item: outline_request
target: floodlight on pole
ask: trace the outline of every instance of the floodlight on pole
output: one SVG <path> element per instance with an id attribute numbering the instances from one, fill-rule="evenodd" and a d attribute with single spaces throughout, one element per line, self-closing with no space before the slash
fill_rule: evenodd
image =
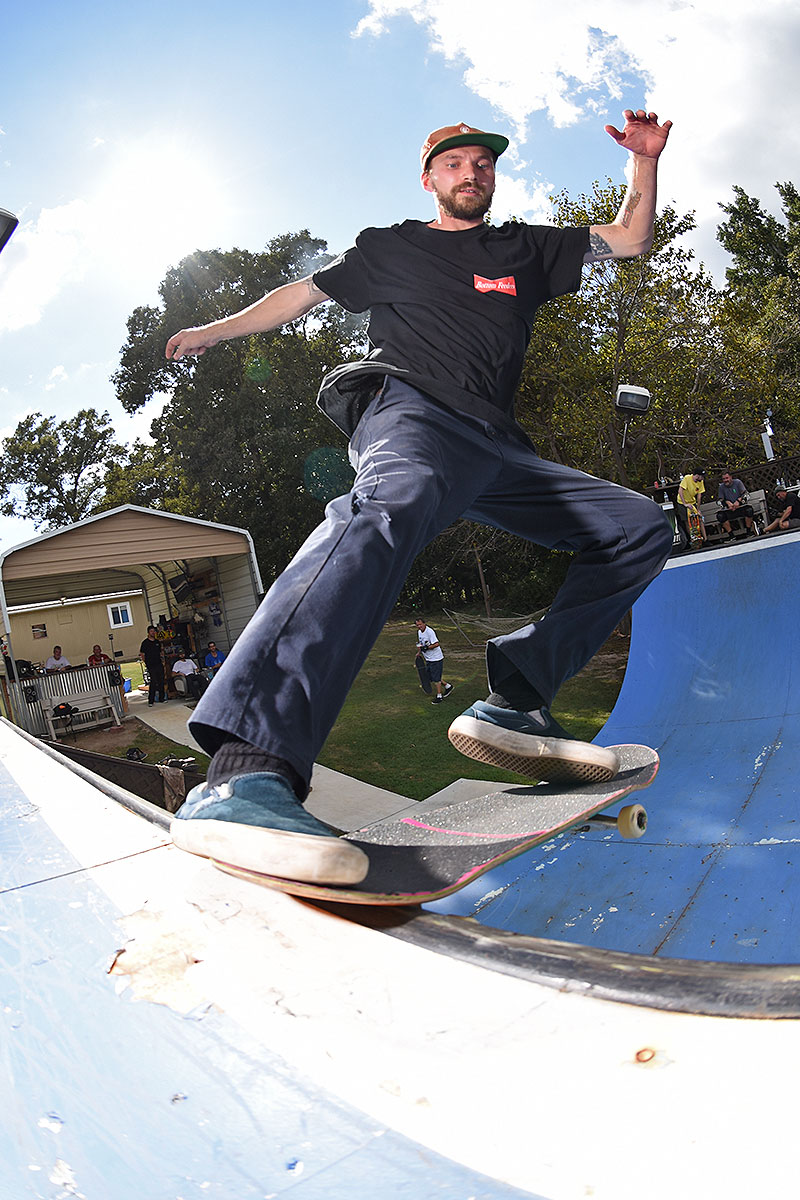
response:
<path id="1" fill-rule="evenodd" d="M 647 389 L 634 385 L 622 384 L 618 386 L 615 398 L 615 408 L 626 413 L 622 444 L 621 448 L 624 452 L 630 415 L 644 413 L 648 411 L 651 401 L 651 394 Z"/>

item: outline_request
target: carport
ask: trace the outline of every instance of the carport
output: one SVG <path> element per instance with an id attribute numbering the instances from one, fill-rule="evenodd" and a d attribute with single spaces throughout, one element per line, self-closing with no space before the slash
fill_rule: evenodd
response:
<path id="1" fill-rule="evenodd" d="M 247 530 L 132 505 L 125 505 L 15 546 L 0 555 L 0 618 L 9 649 L 13 679 L 6 679 L 8 700 L 16 723 L 39 737 L 48 732 L 42 707 L 58 702 L 58 697 L 108 689 L 108 668 L 79 667 L 56 675 L 21 677 L 16 665 L 9 610 L 21 605 L 95 596 L 141 588 L 150 624 L 176 622 L 213 629 L 210 636 L 226 652 L 241 634 L 264 593 L 251 536 Z M 125 709 L 121 689 L 112 685 L 111 699 L 119 717 Z"/>

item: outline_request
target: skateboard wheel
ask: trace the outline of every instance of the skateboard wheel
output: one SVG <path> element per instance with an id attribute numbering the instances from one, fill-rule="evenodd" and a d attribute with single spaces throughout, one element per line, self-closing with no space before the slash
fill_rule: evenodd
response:
<path id="1" fill-rule="evenodd" d="M 617 818 L 618 831 L 623 838 L 634 839 L 641 837 L 645 833 L 647 826 L 647 814 L 645 808 L 640 804 L 634 804 L 622 808 Z"/>

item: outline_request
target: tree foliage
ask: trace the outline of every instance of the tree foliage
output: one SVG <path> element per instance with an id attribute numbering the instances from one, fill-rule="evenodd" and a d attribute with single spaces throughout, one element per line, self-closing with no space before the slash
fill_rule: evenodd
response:
<path id="1" fill-rule="evenodd" d="M 589 268 L 580 291 L 546 307 L 537 317 L 520 387 L 517 412 L 543 455 L 629 486 L 645 487 L 657 477 L 682 471 L 687 462 L 726 459 L 734 448 L 739 452 L 744 438 L 756 436 L 749 411 L 733 412 L 724 395 L 724 351 L 718 324 L 720 299 L 710 277 L 685 246 L 684 238 L 695 226 L 693 213 L 680 215 L 668 205 L 656 215 L 653 251 L 639 258 L 598 263 Z M 609 184 L 574 200 L 563 192 L 554 198 L 556 224 L 563 226 L 612 222 L 624 190 Z M 650 412 L 627 423 L 612 405 L 619 384 L 645 386 L 653 397 Z"/>
<path id="2" fill-rule="evenodd" d="M 326 261 L 325 243 L 304 232 L 274 238 L 260 255 L 240 250 L 197 252 L 169 271 L 160 288 L 161 306 L 136 309 L 128 324 L 128 338 L 113 380 L 121 404 L 133 412 L 152 398 L 167 395 L 166 403 L 150 428 L 154 446 L 135 446 L 129 471 L 110 474 L 108 502 L 151 503 L 206 519 L 250 528 L 267 578 L 279 572 L 321 517 L 322 504 L 334 494 L 328 475 L 348 479 L 343 439 L 313 404 L 322 375 L 344 358 L 355 356 L 363 340 L 362 325 L 331 305 L 279 330 L 219 345 L 197 360 L 166 361 L 163 351 L 169 336 L 180 328 L 202 324 L 245 307 L 278 286 L 306 275 Z M 317 468 L 306 470 L 311 457 Z"/>
<path id="3" fill-rule="evenodd" d="M 699 464 L 711 472 L 747 464 L 761 457 L 760 429 L 766 406 L 772 404 L 786 454 L 796 449 L 788 431 L 799 429 L 797 332 L 800 307 L 796 290 L 800 217 L 797 193 L 791 184 L 779 185 L 787 226 L 766 217 L 758 204 L 736 188 L 737 204 L 728 214 L 736 237 L 721 228 L 721 241 L 735 255 L 727 289 L 719 291 L 685 245 L 685 236 L 696 226 L 693 213 L 680 214 L 668 205 L 657 214 L 653 250 L 641 258 L 598 263 L 585 272 L 580 291 L 547 305 L 537 314 L 517 396 L 517 415 L 544 456 L 639 489 L 663 477 L 675 478 Z M 418 560 L 409 582 L 418 603 L 439 583 L 457 602 L 480 603 L 476 555 L 495 595 L 518 612 L 531 612 L 553 594 L 568 564 L 566 558 L 521 545 L 505 535 L 461 521 Z M 600 225 L 614 221 L 624 190 L 609 183 L 574 199 L 564 192 L 552 198 L 557 226 Z M 650 412 L 627 423 L 612 404 L 620 383 L 646 386 L 653 396 Z"/>
<path id="4" fill-rule="evenodd" d="M 718 227 L 717 238 L 733 260 L 725 272 L 731 294 L 755 298 L 777 278 L 790 275 L 790 259 L 800 248 L 800 197 L 794 184 L 786 182 L 774 184 L 780 197 L 786 224 L 766 212 L 758 199 L 750 196 L 738 185 L 733 186 L 734 200 L 726 204 L 719 204 L 727 218 Z M 794 271 L 799 266 L 795 258 Z"/>
<path id="5" fill-rule="evenodd" d="M 172 332 L 236 312 L 274 288 L 308 274 L 327 260 L 325 243 L 304 231 L 274 237 L 258 254 L 240 249 L 197 251 L 168 271 L 159 290 L 159 304 L 134 310 L 113 383 L 124 410 L 133 413 L 152 401 L 161 407 L 151 426 L 152 442 L 137 441 L 125 451 L 114 442 L 109 416 L 85 409 L 69 422 L 33 413 L 4 441 L 0 478 L 0 512 L 27 516 L 50 528 L 127 502 L 249 528 L 267 580 L 279 572 L 320 519 L 325 501 L 346 490 L 352 478 L 342 437 L 313 404 L 320 380 L 330 367 L 364 352 L 364 323 L 330 304 L 274 332 L 221 344 L 197 360 L 166 361 L 163 348 Z M 537 316 L 518 391 L 517 415 L 544 456 L 636 488 L 700 465 L 710 472 L 744 466 L 761 458 L 760 425 L 770 408 L 780 454 L 800 450 L 800 197 L 794 183 L 776 183 L 782 217 L 772 216 L 738 185 L 724 210 L 717 237 L 731 257 L 726 286 L 718 289 L 684 244 L 696 221 L 667 205 L 656 216 L 653 252 L 638 259 L 599 263 L 586 270 L 580 291 L 545 306 Z M 459 520 L 418 557 L 402 597 L 408 606 L 483 604 L 482 574 L 495 604 L 526 614 L 547 604 L 565 572 L 569 557 L 526 546 L 504 533 Z M 614 220 L 623 192 L 609 181 L 583 196 L 553 196 L 553 217 L 557 225 L 601 225 Z M 645 385 L 654 397 L 650 412 L 627 423 L 612 403 L 620 383 Z"/>
<path id="6" fill-rule="evenodd" d="M 121 461 L 126 450 L 115 442 L 113 426 L 108 411 L 100 414 L 94 409 L 83 409 L 73 418 L 57 422 L 55 417 L 34 413 L 22 418 L 13 433 L 3 440 L 0 464 L 0 512 L 5 516 L 21 516 L 32 520 L 38 528 L 53 528 L 79 521 L 91 513 L 104 492 L 104 476 L 109 464 Z"/>
<path id="7" fill-rule="evenodd" d="M 727 217 L 718 228 L 718 238 L 732 258 L 720 324 L 731 365 L 730 389 L 749 394 L 761 417 L 771 409 L 778 454 L 796 454 L 800 448 L 800 196 L 793 182 L 777 183 L 784 222 L 767 213 L 758 199 L 750 196 L 738 185 L 733 188 L 734 200 L 720 206 Z"/>

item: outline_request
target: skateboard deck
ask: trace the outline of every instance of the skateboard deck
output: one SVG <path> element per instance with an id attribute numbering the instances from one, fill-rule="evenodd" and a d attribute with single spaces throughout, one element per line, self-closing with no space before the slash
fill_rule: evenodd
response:
<path id="1" fill-rule="evenodd" d="M 431 694 L 433 689 L 429 671 L 426 661 L 422 655 L 418 655 L 415 659 L 415 663 L 419 677 L 421 687 L 426 694 Z"/>
<path id="2" fill-rule="evenodd" d="M 688 510 L 688 523 L 689 527 L 691 544 L 696 545 L 703 543 L 703 525 L 701 517 L 698 513 Z"/>
<path id="3" fill-rule="evenodd" d="M 544 784 L 518 787 L 388 820 L 346 835 L 369 856 L 369 872 L 361 884 L 342 886 L 293 881 L 213 860 L 217 867 L 238 877 L 300 897 L 360 905 L 419 905 L 454 893 L 494 867 L 580 825 L 633 792 L 648 787 L 658 773 L 659 757 L 653 749 L 637 745 L 617 746 L 621 770 L 609 781 L 574 785 L 572 789 Z M 623 810 L 618 821 L 602 819 L 617 824 L 623 836 L 640 837 L 646 826 L 646 814 L 639 804 Z"/>

